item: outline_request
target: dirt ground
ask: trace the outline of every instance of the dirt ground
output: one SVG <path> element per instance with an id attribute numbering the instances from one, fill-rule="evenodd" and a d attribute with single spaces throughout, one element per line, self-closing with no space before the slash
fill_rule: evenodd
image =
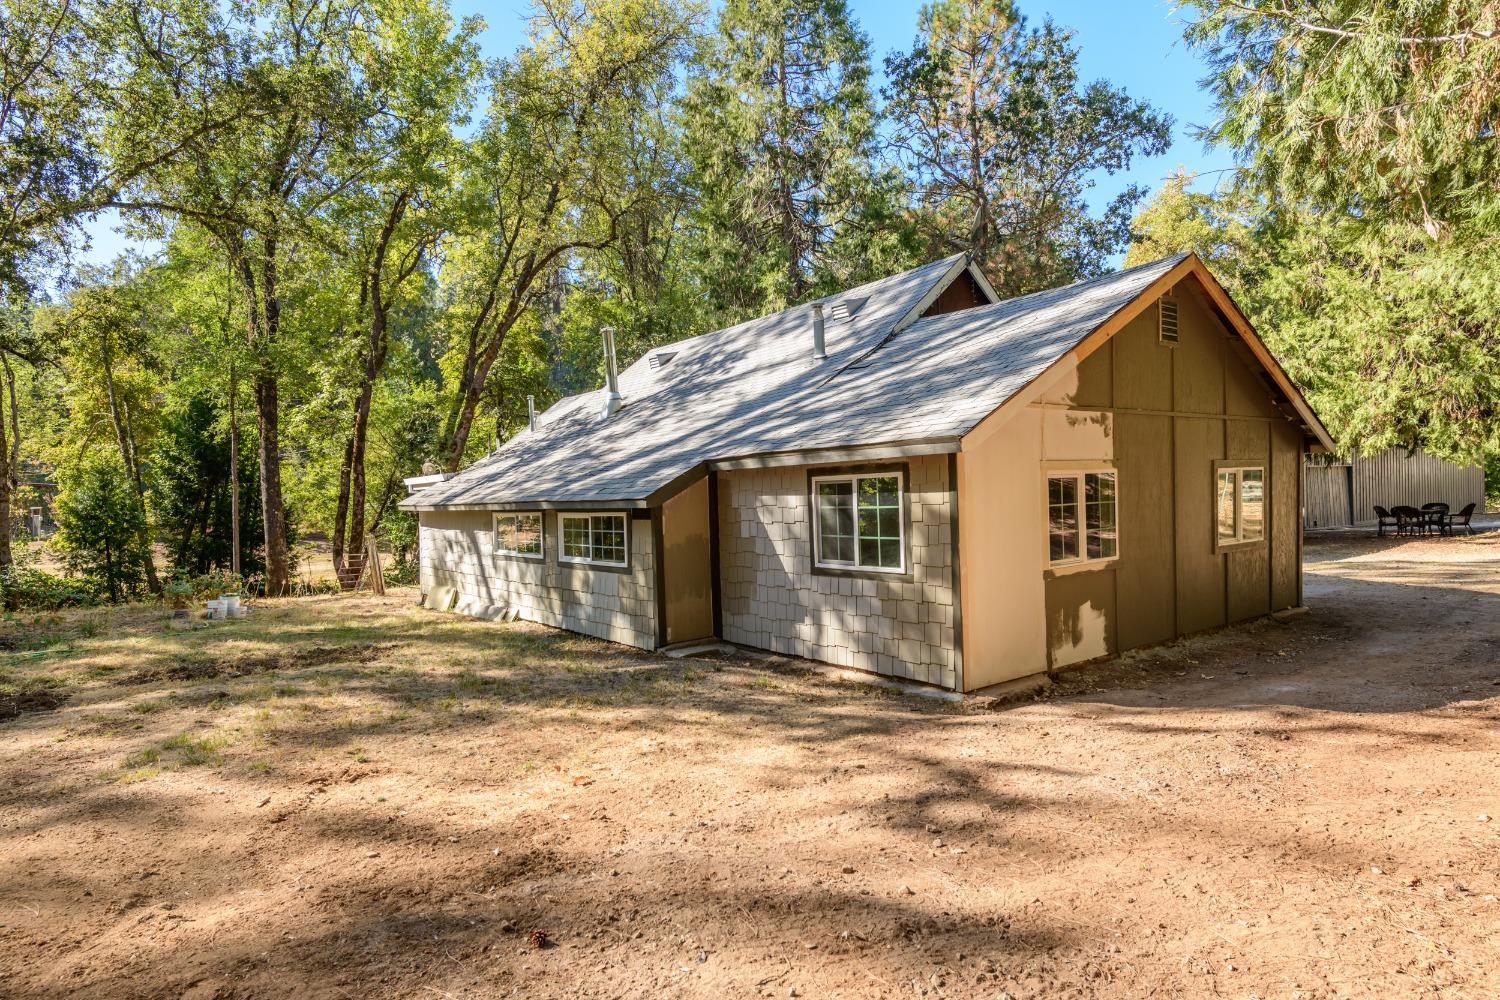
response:
<path id="1" fill-rule="evenodd" d="M 1071 674 L 1047 698 L 992 712 L 825 679 L 790 661 L 668 661 L 534 627 L 471 622 L 412 609 L 412 593 L 262 603 L 247 622 L 168 632 L 159 610 L 141 608 L 16 620 L 0 628 L 0 683 L 13 717 L 0 726 L 0 995 L 7 997 L 1075 997 L 1490 997 L 1500 984 L 1500 533 L 1467 539 L 1310 541 L 1306 616 L 1231 629 Z"/>

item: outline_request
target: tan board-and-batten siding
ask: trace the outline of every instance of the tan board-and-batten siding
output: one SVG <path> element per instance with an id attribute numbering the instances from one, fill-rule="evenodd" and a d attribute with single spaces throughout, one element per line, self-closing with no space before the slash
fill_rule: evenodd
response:
<path id="1" fill-rule="evenodd" d="M 958 462 L 961 505 L 965 688 L 971 690 L 1220 627 L 1300 603 L 1299 476 L 1305 444 L 1302 433 L 1275 404 L 1255 360 L 1219 317 L 1198 285 L 1183 281 L 1174 291 L 1179 309 L 1179 340 L 1167 345 L 1159 337 L 1158 304 L 1153 302 L 1073 368 L 1064 366 L 1029 406 L 993 417 L 966 436 Z M 1098 470 L 1116 474 L 1118 549 L 1113 559 L 1049 566 L 1046 474 Z M 1261 468 L 1265 477 L 1265 525 L 1261 538 L 1222 546 L 1216 536 L 1215 475 L 1220 466 Z"/>
<path id="2" fill-rule="evenodd" d="M 1444 502 L 1455 512 L 1471 502 L 1482 512 L 1484 505 L 1484 474 L 1478 466 L 1461 466 L 1437 459 L 1419 450 L 1409 453 L 1400 447 L 1365 456 L 1355 453 L 1348 463 L 1326 463 L 1320 460 L 1309 461 L 1304 470 L 1304 528 L 1375 525 L 1377 518 L 1373 508 L 1376 504 L 1388 509 L 1400 505 L 1419 507 L 1428 502 Z"/>
<path id="3" fill-rule="evenodd" d="M 627 571 L 560 562 L 557 557 L 560 550 L 557 512 L 544 513 L 544 558 L 540 560 L 496 555 L 493 546 L 493 515 L 487 512 L 436 511 L 422 513 L 420 533 L 420 582 L 424 594 L 441 585 L 451 586 L 459 593 L 459 610 L 473 615 L 487 607 L 513 607 L 523 619 L 648 649 L 656 648 L 655 559 L 651 522 L 626 514 L 630 564 Z"/>

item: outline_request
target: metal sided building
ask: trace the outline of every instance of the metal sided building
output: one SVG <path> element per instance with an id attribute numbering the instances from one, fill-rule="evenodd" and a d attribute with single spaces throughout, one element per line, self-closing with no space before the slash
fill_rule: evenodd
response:
<path id="1" fill-rule="evenodd" d="M 1375 526 L 1379 520 L 1373 507 L 1377 505 L 1390 509 L 1400 505 L 1418 507 L 1431 502 L 1446 503 L 1454 513 L 1471 503 L 1482 513 L 1485 505 L 1484 470 L 1477 466 L 1462 466 L 1441 460 L 1416 449 L 1390 448 L 1367 455 L 1356 451 L 1346 459 L 1332 454 L 1308 454 L 1304 474 L 1305 491 L 1304 528 Z"/>

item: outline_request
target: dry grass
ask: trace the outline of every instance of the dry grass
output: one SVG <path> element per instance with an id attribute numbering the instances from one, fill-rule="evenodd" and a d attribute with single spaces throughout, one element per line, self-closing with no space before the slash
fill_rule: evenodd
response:
<path id="1" fill-rule="evenodd" d="M 1210 635 L 1079 673 L 1049 699 L 996 713 L 830 681 L 794 662 L 670 660 L 535 626 L 486 623 L 416 610 L 412 593 L 260 603 L 248 619 L 179 632 L 154 607 L 78 612 L 0 622 L 0 695 L 19 712 L 0 728 L 0 993 L 21 997 L 284 997 L 414 997 L 935 997 L 1492 995 L 1500 962 L 1496 824 L 1500 719 L 1500 538 L 1313 551 L 1312 615 Z"/>

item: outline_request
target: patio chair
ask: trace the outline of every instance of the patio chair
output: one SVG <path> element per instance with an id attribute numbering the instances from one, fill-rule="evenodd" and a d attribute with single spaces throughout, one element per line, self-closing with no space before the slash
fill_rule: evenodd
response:
<path id="1" fill-rule="evenodd" d="M 1438 502 L 1430 502 L 1422 505 L 1420 509 L 1427 518 L 1428 527 L 1437 529 L 1440 534 L 1448 534 L 1446 520 L 1450 509 L 1448 503 Z"/>
<path id="2" fill-rule="evenodd" d="M 1397 528 L 1399 523 L 1397 518 L 1391 512 L 1382 506 L 1376 505 L 1373 508 L 1377 515 L 1378 520 L 1377 527 L 1377 533 L 1379 537 L 1383 537 L 1385 527 Z"/>
<path id="3" fill-rule="evenodd" d="M 1412 534 L 1420 532 L 1425 534 L 1428 526 L 1428 520 L 1426 514 L 1419 509 L 1408 505 L 1400 505 L 1391 509 L 1397 520 L 1397 535 Z"/>
<path id="4" fill-rule="evenodd" d="M 1445 518 L 1445 527 L 1451 535 L 1454 526 L 1464 526 L 1471 535 L 1475 532 L 1470 521 L 1477 505 L 1471 502 L 1464 507 L 1456 514 L 1448 514 Z"/>

